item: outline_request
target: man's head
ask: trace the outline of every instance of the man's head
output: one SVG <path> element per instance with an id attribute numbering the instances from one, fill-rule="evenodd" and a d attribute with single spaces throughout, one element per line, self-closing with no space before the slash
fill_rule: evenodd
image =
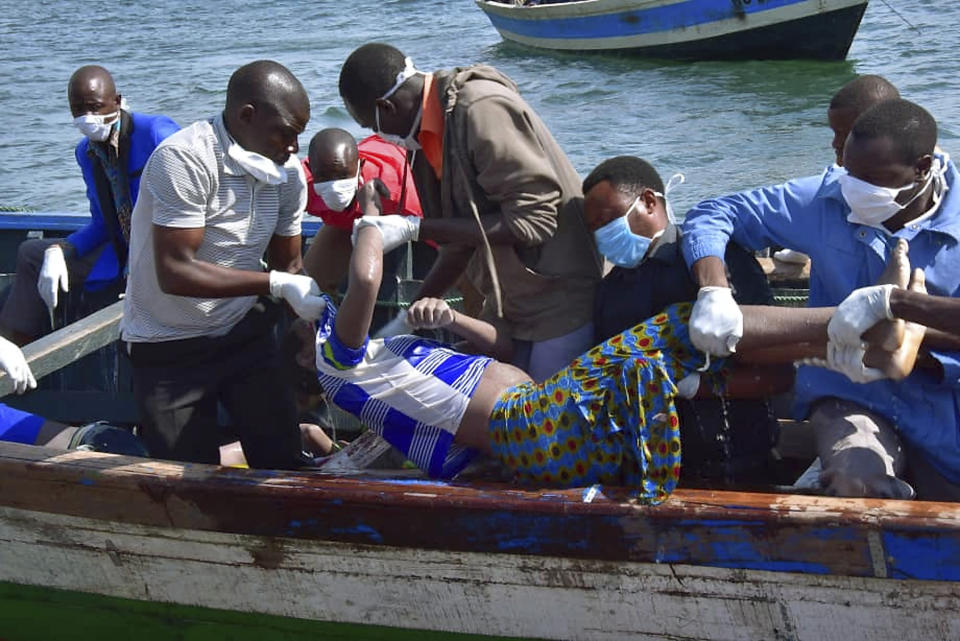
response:
<path id="1" fill-rule="evenodd" d="M 664 186 L 662 180 L 654 168 L 644 160 L 633 156 L 619 156 L 604 161 L 593 170 L 583 182 L 585 221 L 589 230 L 594 232 L 600 252 L 613 263 L 625 267 L 637 265 L 649 247 L 649 241 L 654 239 L 665 229 L 669 222 L 663 194 Z"/>
<path id="2" fill-rule="evenodd" d="M 297 138 L 303 132 L 310 117 L 309 99 L 299 80 L 284 66 L 274 61 L 260 60 L 245 65 L 234 72 L 229 81 L 224 116 L 227 129 L 239 145 L 248 151 L 260 154 L 279 164 L 284 164 L 291 154 L 295 154 L 299 149 Z"/>
<path id="3" fill-rule="evenodd" d="M 347 110 L 358 124 L 379 133 L 406 136 L 413 132 L 422 102 L 423 82 L 422 76 L 413 72 L 412 65 L 407 65 L 407 59 L 401 51 L 389 45 L 380 43 L 369 43 L 353 51 L 342 66 L 339 78 L 339 90 Z"/>
<path id="4" fill-rule="evenodd" d="M 357 144 L 353 136 L 347 131 L 337 128 L 328 128 L 320 131 L 310 141 L 308 152 L 309 164 L 313 179 L 313 188 L 324 201 L 327 206 L 335 211 L 343 211 L 354 199 L 358 186 L 358 176 L 360 164 Z"/>
<path id="5" fill-rule="evenodd" d="M 95 141 L 104 141 L 109 135 L 110 131 L 119 120 L 121 101 L 121 95 L 117 93 L 114 81 L 111 75 L 105 68 L 95 65 L 88 65 L 79 68 L 73 73 L 68 83 L 68 101 L 75 126 L 85 135 Z"/>
<path id="6" fill-rule="evenodd" d="M 849 178 L 843 178 L 841 184 L 845 198 L 855 214 L 887 222 L 888 228 L 894 229 L 923 213 L 931 205 L 934 189 L 932 172 L 933 155 L 937 139 L 937 126 L 933 117 L 922 107 L 906 100 L 896 99 L 880 103 L 864 112 L 855 122 L 845 144 L 843 159 Z M 887 218 L 881 216 L 883 211 L 890 211 Z"/>
<path id="7" fill-rule="evenodd" d="M 835 150 L 837 164 L 842 165 L 844 143 L 856 119 L 866 110 L 883 101 L 900 98 L 900 94 L 894 85 L 881 76 L 875 75 L 861 75 L 846 84 L 832 97 L 827 113 L 829 125 L 834 134 L 831 147 Z"/>

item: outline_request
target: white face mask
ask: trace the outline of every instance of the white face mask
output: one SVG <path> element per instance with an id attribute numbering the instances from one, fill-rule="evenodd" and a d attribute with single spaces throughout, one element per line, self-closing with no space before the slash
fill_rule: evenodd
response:
<path id="1" fill-rule="evenodd" d="M 677 172 L 670 177 L 665 187 L 663 196 L 655 191 L 656 195 L 664 199 L 668 222 L 672 224 L 676 225 L 678 222 L 671 204 L 668 198 L 671 192 L 681 185 L 685 183 L 685 176 L 683 173 Z"/>
<path id="2" fill-rule="evenodd" d="M 287 173 L 285 168 L 265 156 L 245 149 L 235 142 L 231 142 L 227 150 L 227 155 L 258 181 L 272 185 L 283 184 L 287 182 Z"/>
<path id="3" fill-rule="evenodd" d="M 109 114 L 84 114 L 73 119 L 73 124 L 79 129 L 81 133 L 92 141 L 101 142 L 107 140 L 113 128 L 119 126 L 120 120 L 120 110 Z"/>
<path id="4" fill-rule="evenodd" d="M 415 151 L 421 148 L 415 134 L 419 126 L 422 115 L 422 104 L 407 135 L 401 136 L 382 132 L 380 124 L 379 111 L 379 106 L 375 104 L 375 132 L 381 139 L 406 149 Z M 412 59 L 408 57 L 405 60 L 405 68 L 397 75 L 395 84 L 379 98 L 385 100 L 392 96 L 408 79 L 414 75 L 423 73 L 415 69 Z"/>
<path id="5" fill-rule="evenodd" d="M 931 169 L 921 187 L 913 197 L 905 203 L 901 204 L 895 200 L 901 193 L 916 187 L 916 181 L 899 188 L 891 188 L 879 186 L 854 177 L 847 173 L 841 175 L 838 179 L 843 197 L 852 210 L 847 217 L 848 221 L 855 224 L 860 224 L 882 229 L 882 223 L 894 216 L 912 203 L 925 192 L 927 187 L 933 179 L 935 172 Z"/>
<path id="6" fill-rule="evenodd" d="M 354 199 L 358 188 L 360 171 L 358 166 L 357 175 L 351 178 L 333 180 L 314 183 L 313 188 L 315 192 L 323 201 L 329 209 L 338 212 L 344 211 Z"/>

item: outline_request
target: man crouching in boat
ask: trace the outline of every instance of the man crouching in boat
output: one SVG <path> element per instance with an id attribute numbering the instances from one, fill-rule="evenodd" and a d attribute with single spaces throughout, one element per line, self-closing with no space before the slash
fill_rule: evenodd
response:
<path id="1" fill-rule="evenodd" d="M 154 457 L 214 464 L 219 461 L 218 403 L 229 412 L 252 467 L 289 468 L 300 465 L 300 436 L 292 392 L 282 381 L 274 328 L 283 312 L 279 299 L 305 318 L 317 319 L 324 305 L 315 282 L 301 271 L 301 220 L 307 188 L 296 155 L 298 139 L 310 117 L 309 100 L 301 84 L 289 70 L 274 61 L 258 61 L 242 66 L 230 77 L 223 113 L 195 123 L 164 141 L 147 162 L 133 220 L 130 268 L 120 332 L 133 366 L 134 391 L 141 417 L 142 436 Z M 260 265 L 265 256 L 270 272 Z"/>
<path id="2" fill-rule="evenodd" d="M 524 371 L 486 356 L 462 353 L 440 343 L 410 335 L 371 340 L 368 334 L 382 272 L 382 254 L 395 248 L 369 219 L 379 212 L 377 191 L 384 187 L 373 180 L 361 188 L 358 199 L 366 215 L 356 222 L 347 293 L 338 310 L 329 298 L 322 318 L 315 324 L 315 352 L 300 358 L 300 365 L 315 364 L 319 380 L 332 402 L 360 419 L 433 477 L 452 477 L 477 453 L 493 455 L 522 481 L 577 486 L 599 483 L 631 486 L 642 501 L 660 503 L 673 491 L 680 477 L 681 447 L 675 399 L 682 389 L 695 392 L 701 375 L 718 390 L 723 384 L 723 360 L 707 361 L 690 343 L 687 328 L 691 304 L 670 305 L 658 315 L 603 342 L 542 383 L 534 383 Z M 740 346 L 742 356 L 787 362 L 806 356 L 823 358 L 827 353 L 826 327 L 833 309 L 795 309 L 744 306 L 745 330 Z M 421 328 L 445 327 L 464 338 L 472 350 L 498 355 L 510 342 L 492 325 L 453 311 L 440 299 L 421 299 L 409 309 L 408 323 Z M 831 365 L 863 372 L 865 363 L 887 369 L 892 355 L 886 352 L 862 352 L 830 359 Z M 916 353 L 916 341 L 903 340 L 897 351 Z"/>

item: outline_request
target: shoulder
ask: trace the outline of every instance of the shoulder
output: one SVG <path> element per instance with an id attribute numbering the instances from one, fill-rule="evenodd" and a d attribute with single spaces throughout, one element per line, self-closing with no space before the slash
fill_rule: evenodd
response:
<path id="1" fill-rule="evenodd" d="M 180 130 L 179 126 L 174 120 L 167 116 L 159 114 L 146 114 L 134 112 L 130 114 L 133 120 L 135 133 L 144 132 L 149 132 L 155 138 L 161 140 Z"/>
<path id="2" fill-rule="evenodd" d="M 216 137 L 210 123 L 206 121 L 199 121 L 174 133 L 159 143 L 147 162 L 146 175 L 155 175 L 158 171 L 169 175 L 192 174 L 197 171 L 201 171 L 212 177 L 218 174 L 222 152 L 218 153 Z"/>

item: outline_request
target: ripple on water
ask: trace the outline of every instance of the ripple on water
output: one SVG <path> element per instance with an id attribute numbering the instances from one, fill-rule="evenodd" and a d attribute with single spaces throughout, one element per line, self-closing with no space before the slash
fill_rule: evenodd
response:
<path id="1" fill-rule="evenodd" d="M 275 1 L 260 3 L 113 0 L 108 4 L 49 0 L 0 14 L 0 39 L 5 49 L 0 65 L 0 205 L 12 200 L 41 209 L 85 211 L 84 188 L 71 151 L 79 136 L 70 125 L 64 87 L 70 74 L 78 65 L 100 61 L 113 71 L 123 92 L 136 110 L 168 114 L 183 125 L 221 110 L 228 76 L 238 65 L 260 57 L 280 60 L 298 75 L 311 97 L 312 117 L 301 143 L 322 127 L 338 126 L 366 136 L 343 110 L 336 87 L 340 65 L 351 50 L 367 41 L 391 42 L 402 48 L 424 70 L 481 62 L 495 65 L 518 83 L 525 98 L 542 116 L 581 174 L 609 156 L 630 153 L 646 157 L 665 175 L 682 169 L 690 182 L 677 192 L 678 211 L 704 197 L 820 171 L 832 158 L 824 111 L 832 93 L 857 73 L 880 73 L 901 87 L 904 96 L 925 105 L 938 119 L 944 148 L 956 147 L 960 103 L 953 99 L 958 71 L 954 47 L 960 39 L 960 2 L 901 0 L 894 7 L 921 31 L 917 33 L 883 3 L 871 3 L 846 63 L 783 61 L 677 63 L 609 55 L 540 52 L 503 41 L 472 2 L 461 0 L 356 0 L 352 3 Z M 115 34 L 108 49 L 92 48 L 90 32 L 99 29 Z"/>

